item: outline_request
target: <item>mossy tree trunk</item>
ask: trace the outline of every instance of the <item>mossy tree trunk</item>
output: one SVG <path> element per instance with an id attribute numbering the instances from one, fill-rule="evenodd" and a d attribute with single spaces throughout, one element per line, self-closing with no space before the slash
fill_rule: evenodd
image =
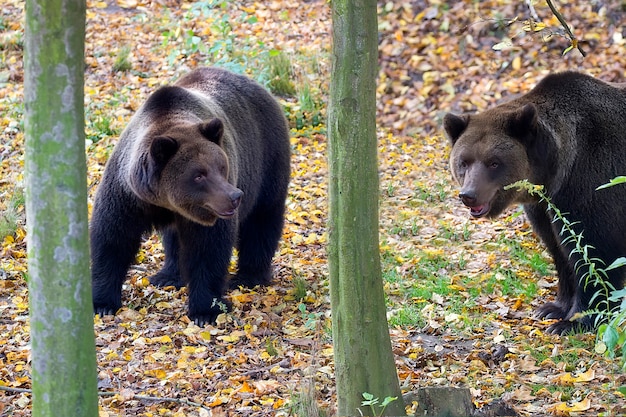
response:
<path id="1" fill-rule="evenodd" d="M 379 189 L 377 158 L 375 83 L 378 70 L 377 5 L 375 0 L 332 0 L 333 55 L 328 127 L 329 133 L 330 202 L 329 241 L 329 259 L 335 369 L 338 403 L 338 415 L 359 415 L 358 408 L 365 415 L 371 415 L 372 411 L 369 407 L 362 407 L 363 393 L 370 393 L 381 402 L 387 397 L 399 397 L 385 408 L 385 415 L 405 415 L 389 335 L 379 253 L 378 207 Z M 374 411 L 378 414 L 381 409 L 376 406 Z"/>
<path id="2" fill-rule="evenodd" d="M 96 364 L 89 260 L 86 167 L 84 127 L 84 86 L 85 0 L 26 0 L 25 65 L 26 202 L 29 275 L 28 279 L 32 357 L 33 416 L 98 416 Z"/>

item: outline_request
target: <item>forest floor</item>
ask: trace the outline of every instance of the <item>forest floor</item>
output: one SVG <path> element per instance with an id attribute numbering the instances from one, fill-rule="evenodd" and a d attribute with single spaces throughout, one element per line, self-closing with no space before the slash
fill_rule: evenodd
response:
<path id="1" fill-rule="evenodd" d="M 532 310 L 555 296 L 556 278 L 548 254 L 532 232 L 520 208 L 512 209 L 495 221 L 473 220 L 459 201 L 447 167 L 449 148 L 439 128 L 445 112 L 479 111 L 529 89 L 547 73 L 568 69 L 582 70 L 607 81 L 626 81 L 626 23 L 623 1 L 570 2 L 559 6 L 588 55 L 584 59 L 577 50 L 562 54 L 569 44 L 556 20 L 542 1 L 535 5 L 541 25 L 528 25 L 529 10 L 523 1 L 469 1 L 411 0 L 379 2 L 380 70 L 377 88 L 380 172 L 380 250 L 393 351 L 403 393 L 427 386 L 468 386 L 477 408 L 501 400 L 524 416 L 559 415 L 586 416 L 625 416 L 626 400 L 618 388 L 626 385 L 621 362 L 596 352 L 594 335 L 554 336 L 545 332 L 551 322 L 533 319 Z M 164 258 L 157 236 L 147 236 L 123 292 L 124 308 L 114 317 L 95 318 L 95 327 L 100 391 L 100 416 L 301 416 L 318 406 L 318 415 L 333 415 L 336 408 L 326 254 L 327 234 L 327 143 L 325 122 L 330 74 L 331 19 L 329 2 L 319 0 L 221 1 L 137 0 L 88 1 L 85 89 L 88 176 L 91 200 L 115 141 L 135 110 L 152 91 L 199 65 L 220 65 L 246 74 L 269 86 L 274 78 L 268 63 L 278 55 L 288 57 L 295 91 L 280 96 L 291 125 L 293 157 L 286 227 L 276 260 L 275 286 L 230 292 L 234 311 L 220 316 L 216 325 L 198 328 L 185 316 L 186 292 L 148 286 L 146 277 L 157 271 Z M 4 0 L 0 16 L 0 287 L 0 387 L 30 389 L 30 363 L 23 164 L 23 69 L 24 5 L 22 0 Z M 30 416 L 30 394 L 0 390 L 0 416 Z M 406 411 L 415 412 L 415 403 L 408 403 Z"/>

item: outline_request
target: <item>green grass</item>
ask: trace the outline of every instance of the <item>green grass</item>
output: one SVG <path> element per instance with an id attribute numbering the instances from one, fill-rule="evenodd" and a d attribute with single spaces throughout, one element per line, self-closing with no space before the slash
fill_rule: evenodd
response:
<path id="1" fill-rule="evenodd" d="M 0 242 L 6 237 L 15 234 L 18 228 L 19 224 L 24 222 L 25 218 L 25 198 L 23 189 L 20 187 L 16 187 L 13 194 L 9 198 L 7 202 L 6 207 L 0 214 Z"/>
<path id="2" fill-rule="evenodd" d="M 292 96 L 296 94 L 296 89 L 292 80 L 293 72 L 292 65 L 288 57 L 284 52 L 273 50 L 269 54 L 268 60 L 270 76 L 268 85 L 272 93 L 281 96 Z"/>
<path id="3" fill-rule="evenodd" d="M 13 51 L 22 50 L 24 46 L 24 34 L 20 31 L 9 31 L 5 32 L 1 31 L 0 34 L 0 51 Z"/>
<path id="4" fill-rule="evenodd" d="M 300 302 L 300 301 L 304 300 L 307 295 L 308 291 L 308 285 L 306 280 L 300 276 L 294 276 L 293 281 L 294 288 L 292 293 L 295 299 Z"/>
<path id="5" fill-rule="evenodd" d="M 132 64 L 130 58 L 131 49 L 129 45 L 124 45 L 118 49 L 115 60 L 113 66 L 113 72 L 124 72 L 128 71 L 132 69 Z"/>
<path id="6" fill-rule="evenodd" d="M 116 136 L 120 133 L 118 130 L 112 127 L 112 119 L 105 115 L 95 118 L 95 120 L 87 120 L 86 139 L 91 141 L 91 142 L 95 143 L 104 138 L 109 137 Z"/>
<path id="7" fill-rule="evenodd" d="M 325 409 L 319 407 L 317 403 L 317 392 L 314 381 L 308 377 L 297 391 L 292 393 L 288 402 L 285 407 L 289 411 L 289 416 L 308 417 L 325 417 L 329 415 Z"/>
<path id="8" fill-rule="evenodd" d="M 220 67 L 236 73 L 249 76 L 278 96 L 296 99 L 296 103 L 283 103 L 291 126 L 300 129 L 323 124 L 325 117 L 325 107 L 322 89 L 311 87 L 309 74 L 319 74 L 322 59 L 316 55 L 311 56 L 306 49 L 292 51 L 288 54 L 255 37 L 241 37 L 236 34 L 234 28 L 247 25 L 253 28 L 257 23 L 256 15 L 246 12 L 231 2 L 224 0 L 208 0 L 194 3 L 181 20 L 170 13 L 164 13 L 160 21 L 151 23 L 155 31 L 161 34 L 162 40 L 159 49 L 153 52 L 159 54 L 166 53 L 165 61 L 168 66 L 174 69 L 182 59 L 203 65 Z M 210 23 L 208 28 L 196 25 L 199 18 Z"/>

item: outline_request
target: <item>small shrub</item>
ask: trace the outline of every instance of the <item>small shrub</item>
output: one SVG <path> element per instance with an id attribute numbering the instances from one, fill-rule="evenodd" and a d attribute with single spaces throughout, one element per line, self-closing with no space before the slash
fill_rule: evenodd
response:
<path id="1" fill-rule="evenodd" d="M 589 257 L 589 246 L 584 243 L 583 233 L 577 234 L 573 229 L 574 223 L 570 222 L 566 217 L 550 200 L 545 194 L 542 186 L 532 184 L 525 179 L 505 187 L 506 189 L 515 187 L 526 190 L 529 194 L 539 196 L 541 200 L 546 202 L 549 211 L 554 215 L 554 219 L 562 222 L 561 236 L 563 237 L 563 243 L 573 243 L 574 247 L 571 253 L 577 253 L 581 258 L 576 265 L 577 271 L 584 271 L 581 278 L 582 285 L 592 285 L 597 290 L 592 297 L 592 302 L 596 299 L 596 307 L 580 314 L 582 316 L 595 316 L 595 324 L 598 325 L 595 351 L 613 358 L 616 351 L 620 351 L 624 368 L 626 368 L 626 289 L 616 290 L 606 279 L 607 271 L 626 266 L 626 257 L 620 257 L 607 266 L 603 260 Z M 597 188 L 599 189 L 626 183 L 626 177 L 617 177 L 607 184 Z"/>
<path id="2" fill-rule="evenodd" d="M 132 64 L 130 58 L 131 49 L 128 45 L 123 45 L 117 52 L 116 58 L 113 67 L 113 72 L 124 72 L 128 71 L 132 69 Z"/>
<path id="3" fill-rule="evenodd" d="M 268 85 L 271 91 L 275 94 L 281 96 L 292 96 L 297 92 L 291 79 L 292 77 L 292 66 L 290 61 L 285 52 L 273 50 L 269 52 L 268 62 L 269 66 L 270 78 Z"/>
<path id="4" fill-rule="evenodd" d="M 22 188 L 16 188 L 15 193 L 12 195 L 7 203 L 7 208 L 0 213 L 0 241 L 4 240 L 7 236 L 15 235 L 19 224 L 23 221 L 24 213 L 24 193 Z"/>
<path id="5" fill-rule="evenodd" d="M 325 410 L 320 408 L 317 403 L 315 384 L 311 379 L 307 379 L 302 385 L 300 391 L 293 393 L 286 407 L 289 411 L 289 416 L 308 417 L 325 417 L 329 414 Z"/>

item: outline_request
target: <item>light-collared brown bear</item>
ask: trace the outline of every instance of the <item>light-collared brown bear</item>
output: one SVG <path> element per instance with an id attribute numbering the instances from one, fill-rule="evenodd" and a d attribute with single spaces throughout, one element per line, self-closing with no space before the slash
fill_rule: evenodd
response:
<path id="1" fill-rule="evenodd" d="M 578 72 L 564 72 L 547 76 L 527 94 L 479 114 L 458 116 L 447 113 L 444 119 L 444 130 L 451 144 L 450 167 L 454 178 L 461 186 L 460 197 L 473 217 L 495 217 L 512 204 L 521 203 L 535 231 L 544 242 L 553 258 L 558 275 L 558 294 L 555 302 L 546 303 L 537 310 L 537 317 L 561 319 L 548 329 L 558 334 L 591 329 L 594 324 L 593 316 L 578 318 L 576 314 L 593 307 L 606 308 L 606 297 L 593 298 L 599 288 L 584 276 L 585 269 L 579 267 L 581 256 L 574 249 L 573 242 L 560 234 L 563 224 L 547 211 L 546 203 L 517 189 L 504 190 L 504 186 L 523 179 L 544 186 L 544 192 L 574 226 L 575 232 L 583 234 L 591 258 L 601 259 L 608 265 L 619 257 L 626 256 L 626 185 L 599 190 L 595 189 L 618 175 L 626 175 L 626 84 L 606 83 Z M 616 289 L 623 288 L 626 268 L 608 270 L 606 280 Z"/>
<path id="2" fill-rule="evenodd" d="M 166 259 L 163 267 L 150 281 L 156 285 L 188 286 L 188 316 L 199 325 L 211 323 L 228 303 L 223 299 L 227 286 L 228 268 L 233 247 L 238 248 L 238 271 L 231 284 L 249 286 L 269 284 L 272 277 L 271 262 L 282 234 L 287 189 L 290 178 L 290 146 L 288 125 L 280 105 L 263 87 L 248 78 L 217 68 L 199 68 L 172 85 L 163 87 L 154 92 L 132 118 L 113 151 L 96 194 L 90 228 L 94 310 L 98 315 L 113 314 L 121 307 L 121 290 L 127 272 L 139 249 L 142 235 L 154 229 L 161 231 Z"/>

